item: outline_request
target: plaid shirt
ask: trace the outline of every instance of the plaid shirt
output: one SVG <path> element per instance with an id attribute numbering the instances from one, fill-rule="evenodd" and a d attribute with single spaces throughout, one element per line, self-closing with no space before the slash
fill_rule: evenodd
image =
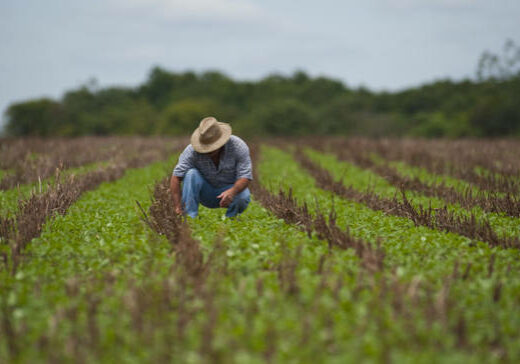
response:
<path id="1" fill-rule="evenodd" d="M 246 178 L 252 181 L 252 164 L 247 144 L 239 137 L 232 135 L 228 141 L 224 146 L 224 149 L 221 154 L 218 169 L 208 155 L 199 153 L 194 150 L 190 143 L 181 154 L 178 162 L 173 171 L 173 175 L 179 177 L 183 178 L 188 170 L 195 167 L 212 186 L 217 188 L 233 184 L 240 178 Z"/>

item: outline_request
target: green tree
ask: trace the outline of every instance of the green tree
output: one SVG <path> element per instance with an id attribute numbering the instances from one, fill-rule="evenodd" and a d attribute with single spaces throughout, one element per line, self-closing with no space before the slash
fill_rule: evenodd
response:
<path id="1" fill-rule="evenodd" d="M 127 135 L 134 134 L 147 135 L 152 133 L 156 126 L 158 119 L 158 113 L 145 99 L 128 99 L 116 104 L 109 104 L 100 111 L 96 118 L 96 125 L 103 125 L 110 134 Z"/>
<path id="2" fill-rule="evenodd" d="M 436 112 L 434 113 L 420 113 L 414 117 L 418 124 L 416 127 L 409 130 L 408 134 L 414 136 L 426 137 L 430 138 L 435 137 L 446 137 L 453 138 L 474 135 L 468 122 L 468 116 L 464 113 L 460 113 L 449 117 L 445 114 L 441 112 Z"/>
<path id="3" fill-rule="evenodd" d="M 477 130 L 477 135 L 482 136 L 489 136 L 493 137 L 500 136 L 510 136 L 520 133 L 520 109 L 518 101 L 514 95 L 502 95 L 498 94 L 485 97 L 480 100 L 472 111 L 469 117 L 471 126 Z"/>
<path id="4" fill-rule="evenodd" d="M 46 98 L 15 104 L 9 106 L 6 112 L 7 118 L 7 125 L 6 129 L 8 134 L 14 136 L 45 136 L 62 134 L 61 128 L 63 121 L 63 110 L 60 103 L 54 101 Z"/>
<path id="5" fill-rule="evenodd" d="M 353 109 L 351 100 L 346 94 L 333 99 L 328 103 L 322 106 L 319 110 L 319 120 L 323 121 L 320 128 L 322 133 L 330 135 L 335 134 L 349 134 L 353 132 L 356 126 L 356 113 Z"/>
<path id="6" fill-rule="evenodd" d="M 277 100 L 255 111 L 251 116 L 253 122 L 261 126 L 262 132 L 269 135 L 300 135 L 318 133 L 322 132 L 321 128 L 317 122 L 312 110 L 300 101 L 293 99 Z"/>
<path id="7" fill-rule="evenodd" d="M 177 135 L 180 134 L 189 134 L 197 127 L 201 119 L 208 116 L 214 116 L 219 120 L 225 122 L 229 122 L 233 120 L 233 111 L 210 99 L 199 99 L 189 98 L 180 101 L 174 102 L 167 107 L 161 114 L 155 130 L 156 133 Z"/>

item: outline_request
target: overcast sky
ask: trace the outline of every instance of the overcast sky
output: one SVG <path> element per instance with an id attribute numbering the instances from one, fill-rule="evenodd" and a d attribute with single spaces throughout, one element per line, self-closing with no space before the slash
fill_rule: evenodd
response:
<path id="1" fill-rule="evenodd" d="M 508 37 L 520 44 L 520 0 L 298 0 L 88 0 L 0 0 L 0 111 L 4 111 L 9 103 L 43 96 L 59 98 L 65 90 L 77 87 L 94 76 L 100 85 L 137 85 L 145 80 L 152 66 L 157 65 L 173 71 L 218 69 L 237 79 L 257 79 L 274 72 L 289 74 L 299 68 L 313 75 L 325 75 L 340 79 L 350 86 L 364 85 L 374 89 L 394 90 L 446 77 L 457 79 L 474 76 L 479 55 L 485 50 L 499 51 Z"/>

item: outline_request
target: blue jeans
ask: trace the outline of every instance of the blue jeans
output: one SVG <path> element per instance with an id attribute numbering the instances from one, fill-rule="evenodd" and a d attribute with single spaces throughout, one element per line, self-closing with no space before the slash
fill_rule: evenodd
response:
<path id="1" fill-rule="evenodd" d="M 220 199 L 216 198 L 224 191 L 232 187 L 232 184 L 223 187 L 215 188 L 206 181 L 197 169 L 193 168 L 188 170 L 183 179 L 182 198 L 182 203 L 184 211 L 189 216 L 195 218 L 198 214 L 198 207 L 199 203 L 208 208 L 219 208 Z M 226 217 L 233 217 L 243 212 L 247 207 L 250 201 L 250 192 L 247 187 L 243 191 L 236 195 L 231 203 L 228 207 L 226 213 Z"/>

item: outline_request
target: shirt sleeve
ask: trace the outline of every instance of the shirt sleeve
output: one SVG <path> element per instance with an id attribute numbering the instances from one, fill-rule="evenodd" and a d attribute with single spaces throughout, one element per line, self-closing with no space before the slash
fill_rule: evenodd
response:
<path id="1" fill-rule="evenodd" d="M 253 179 L 252 169 L 252 165 L 249 148 L 245 142 L 239 139 L 237 147 L 238 151 L 237 166 L 237 179 L 241 178 L 245 178 L 249 180 Z"/>
<path id="2" fill-rule="evenodd" d="M 178 162 L 173 171 L 172 175 L 178 177 L 183 178 L 188 170 L 195 167 L 194 162 L 195 152 L 193 148 L 190 143 L 184 150 L 179 157 Z"/>

